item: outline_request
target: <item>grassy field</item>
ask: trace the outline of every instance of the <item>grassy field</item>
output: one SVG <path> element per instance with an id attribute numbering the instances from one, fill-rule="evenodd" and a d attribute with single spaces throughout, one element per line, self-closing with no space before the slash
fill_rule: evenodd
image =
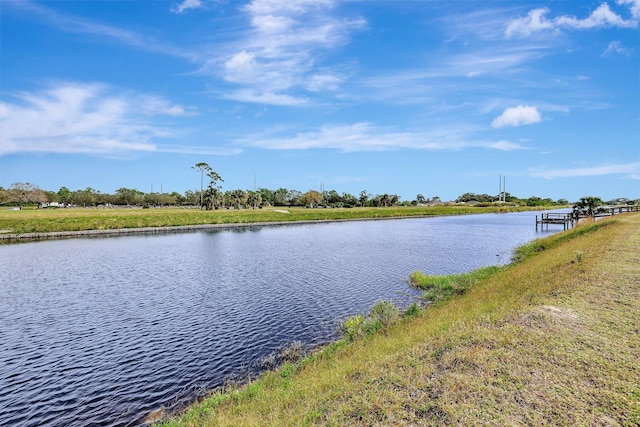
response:
<path id="1" fill-rule="evenodd" d="M 234 210 L 225 210 L 203 211 L 196 209 L 169 208 L 165 209 L 80 209 L 0 210 L 0 234 L 15 234 L 91 230 L 100 230 L 151 227 L 182 226 L 208 224 L 254 223 L 263 222 L 327 220 L 370 218 L 404 217 L 521 211 L 528 208 L 499 207 L 435 206 L 431 207 L 346 208 L 336 209 L 277 208 Z"/>
<path id="2" fill-rule="evenodd" d="M 640 240 L 640 214 L 628 214 L 579 227 L 535 242 L 520 250 L 517 262 L 476 283 L 463 295 L 437 304 L 362 340 L 340 341 L 296 363 L 287 363 L 245 386 L 217 392 L 177 418 L 164 422 L 164 426 L 283 426 L 320 425 L 324 426 L 523 425 L 586 426 L 640 425 Z"/>

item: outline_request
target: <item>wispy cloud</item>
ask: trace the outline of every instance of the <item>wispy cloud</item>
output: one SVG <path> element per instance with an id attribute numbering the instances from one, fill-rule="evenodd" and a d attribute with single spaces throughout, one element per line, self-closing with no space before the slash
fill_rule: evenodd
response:
<path id="1" fill-rule="evenodd" d="M 131 30 L 75 15 L 62 13 L 30 0 L 8 1 L 6 6 L 11 8 L 38 16 L 49 25 L 61 31 L 69 33 L 90 35 L 116 41 L 125 45 L 151 52 L 155 52 L 198 62 L 201 58 L 199 54 L 194 51 L 173 45 L 165 40 L 158 40 Z"/>
<path id="2" fill-rule="evenodd" d="M 427 132 L 398 132 L 389 128 L 379 127 L 367 122 L 360 122 L 346 125 L 324 125 L 318 129 L 297 133 L 293 136 L 253 135 L 236 142 L 240 145 L 251 146 L 274 150 L 288 150 L 331 149 L 346 152 L 371 151 L 385 151 L 401 149 L 435 150 L 445 150 L 454 151 L 469 148 L 481 148 L 505 151 L 519 150 L 525 148 L 518 144 L 503 140 L 497 141 L 474 140 L 468 131 L 457 128 L 431 130 Z"/>
<path id="3" fill-rule="evenodd" d="M 617 164 L 608 164 L 585 167 L 561 169 L 543 170 L 538 170 L 532 171 L 528 174 L 533 177 L 539 177 L 549 179 L 571 177 L 585 177 L 594 176 L 617 175 L 624 175 L 633 179 L 638 179 L 640 176 L 640 162 L 633 162 L 635 163 Z"/>
<path id="4" fill-rule="evenodd" d="M 261 91 L 255 89 L 249 88 L 247 89 L 241 89 L 228 92 L 223 95 L 225 98 L 237 101 L 251 103 L 280 106 L 299 106 L 308 102 L 308 100 L 304 98 L 285 94 Z"/>
<path id="5" fill-rule="evenodd" d="M 185 12 L 186 10 L 193 9 L 197 9 L 203 7 L 203 4 L 201 0 L 184 0 L 179 4 L 171 8 L 171 11 L 179 14 Z"/>
<path id="6" fill-rule="evenodd" d="M 546 17 L 550 11 L 548 8 L 539 8 L 531 10 L 526 17 L 515 19 L 508 24 L 505 31 L 506 37 L 512 37 L 518 35 L 525 37 L 537 32 L 546 31 L 557 31 L 564 28 L 577 29 L 588 29 L 612 27 L 625 28 L 636 28 L 638 25 L 638 9 L 640 8 L 637 0 L 620 0 L 618 4 L 631 4 L 631 11 L 634 19 L 625 19 L 613 11 L 607 3 L 603 3 L 586 18 L 580 18 L 565 15 L 550 19 Z"/>
<path id="7" fill-rule="evenodd" d="M 494 119 L 492 123 L 492 127 L 497 128 L 508 126 L 519 126 L 541 122 L 541 117 L 536 107 L 530 106 L 519 105 L 515 107 L 508 108 L 499 116 Z"/>
<path id="8" fill-rule="evenodd" d="M 634 51 L 634 49 L 623 46 L 620 41 L 611 41 L 606 50 L 603 52 L 601 56 L 605 56 L 618 55 L 626 56 L 628 57 L 632 55 Z"/>
<path id="9" fill-rule="evenodd" d="M 546 45 L 535 43 L 527 46 L 507 47 L 500 49 L 484 48 L 433 58 L 422 68 L 392 70 L 360 78 L 357 84 L 362 87 L 354 90 L 349 96 L 350 100 L 382 102 L 395 105 L 428 105 L 430 111 L 452 110 L 451 100 L 465 99 L 463 102 L 454 101 L 457 109 L 486 102 L 483 97 L 494 97 L 499 84 L 502 92 L 512 78 L 518 78 L 518 83 L 522 82 L 521 77 L 529 65 L 545 56 L 544 50 Z"/>
<path id="10" fill-rule="evenodd" d="M 128 92 L 118 93 L 101 84 L 81 84 L 64 82 L 53 85 L 41 93 L 23 92 L 16 94 L 16 103 L 0 102 L 0 134 L 4 135 L 0 149 L 0 156 L 17 153 L 108 153 L 166 151 L 170 147 L 164 146 L 161 151 L 154 140 L 170 137 L 174 134 L 168 127 L 156 123 L 159 117 L 183 117 L 195 114 L 195 109 L 174 104 L 156 96 Z"/>
<path id="11" fill-rule="evenodd" d="M 325 68 L 319 69 L 318 58 L 320 52 L 327 52 L 345 43 L 351 31 L 362 28 L 366 23 L 362 18 L 349 19 L 332 15 L 335 1 L 329 0 L 255 0 L 242 8 L 250 24 L 250 29 L 236 41 L 227 46 L 228 53 L 224 57 L 211 60 L 203 70 L 214 71 L 220 74 L 224 80 L 238 88 L 227 93 L 225 97 L 245 102 L 273 103 L 279 105 L 298 105 L 307 101 L 299 93 L 305 91 L 336 90 L 339 86 L 344 75 Z M 211 64 L 220 64 L 212 69 Z"/>

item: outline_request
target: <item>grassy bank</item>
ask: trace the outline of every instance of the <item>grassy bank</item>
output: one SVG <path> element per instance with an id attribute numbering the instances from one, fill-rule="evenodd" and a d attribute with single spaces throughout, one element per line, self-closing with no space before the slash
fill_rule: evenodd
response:
<path id="1" fill-rule="evenodd" d="M 296 364 L 289 363 L 244 387 L 216 393 L 178 418 L 165 422 L 164 426 L 366 425 L 638 425 L 640 421 L 640 264 L 640 214 L 629 214 L 574 229 L 537 241 L 520 252 L 519 261 L 476 283 L 463 295 L 438 304 L 365 339 L 338 342 Z"/>
<path id="2" fill-rule="evenodd" d="M 480 213 L 521 211 L 531 208 L 509 207 L 434 206 L 430 207 L 345 208 L 338 209 L 272 208 L 259 209 L 202 211 L 197 209 L 182 209 L 178 208 L 158 209 L 44 209 L 36 210 L 0 210 L 0 234 L 14 234 L 116 229 L 214 224 L 262 223 L 288 221 L 336 220 L 372 218 L 411 217 Z"/>

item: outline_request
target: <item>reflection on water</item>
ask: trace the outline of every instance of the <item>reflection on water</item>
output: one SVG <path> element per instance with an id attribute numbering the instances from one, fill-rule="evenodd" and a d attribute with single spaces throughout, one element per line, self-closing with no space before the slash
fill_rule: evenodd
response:
<path id="1" fill-rule="evenodd" d="M 363 313 L 379 299 L 389 299 L 404 307 L 418 295 L 407 286 L 407 276 L 417 269 L 433 275 L 467 271 L 484 266 L 509 263 L 513 248 L 536 237 L 534 212 L 400 220 L 365 221 L 267 227 L 160 235 L 47 241 L 0 247 L 0 425 L 42 426 L 47 425 L 138 425 L 153 411 L 178 408 L 235 375 L 244 375 L 256 366 L 258 360 L 289 341 L 301 340 L 309 347 L 335 339 L 336 321 L 354 313 Z"/>

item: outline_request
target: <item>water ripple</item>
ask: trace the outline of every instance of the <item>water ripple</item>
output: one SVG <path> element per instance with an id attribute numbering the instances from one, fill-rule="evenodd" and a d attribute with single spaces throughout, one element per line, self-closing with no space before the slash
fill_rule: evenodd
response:
<path id="1" fill-rule="evenodd" d="M 141 425 L 149 414 L 162 408 L 177 409 L 229 379 L 255 373 L 258 360 L 296 339 L 312 346 L 335 339 L 335 320 L 366 310 L 380 299 L 391 299 L 399 305 L 407 304 L 418 294 L 407 287 L 406 278 L 414 269 L 437 275 L 465 271 L 483 266 L 508 262 L 513 248 L 535 237 L 532 214 L 519 214 L 266 227 L 243 230 L 54 241 L 0 246 L 0 381 L 0 425 L 41 426 L 118 426 Z"/>

